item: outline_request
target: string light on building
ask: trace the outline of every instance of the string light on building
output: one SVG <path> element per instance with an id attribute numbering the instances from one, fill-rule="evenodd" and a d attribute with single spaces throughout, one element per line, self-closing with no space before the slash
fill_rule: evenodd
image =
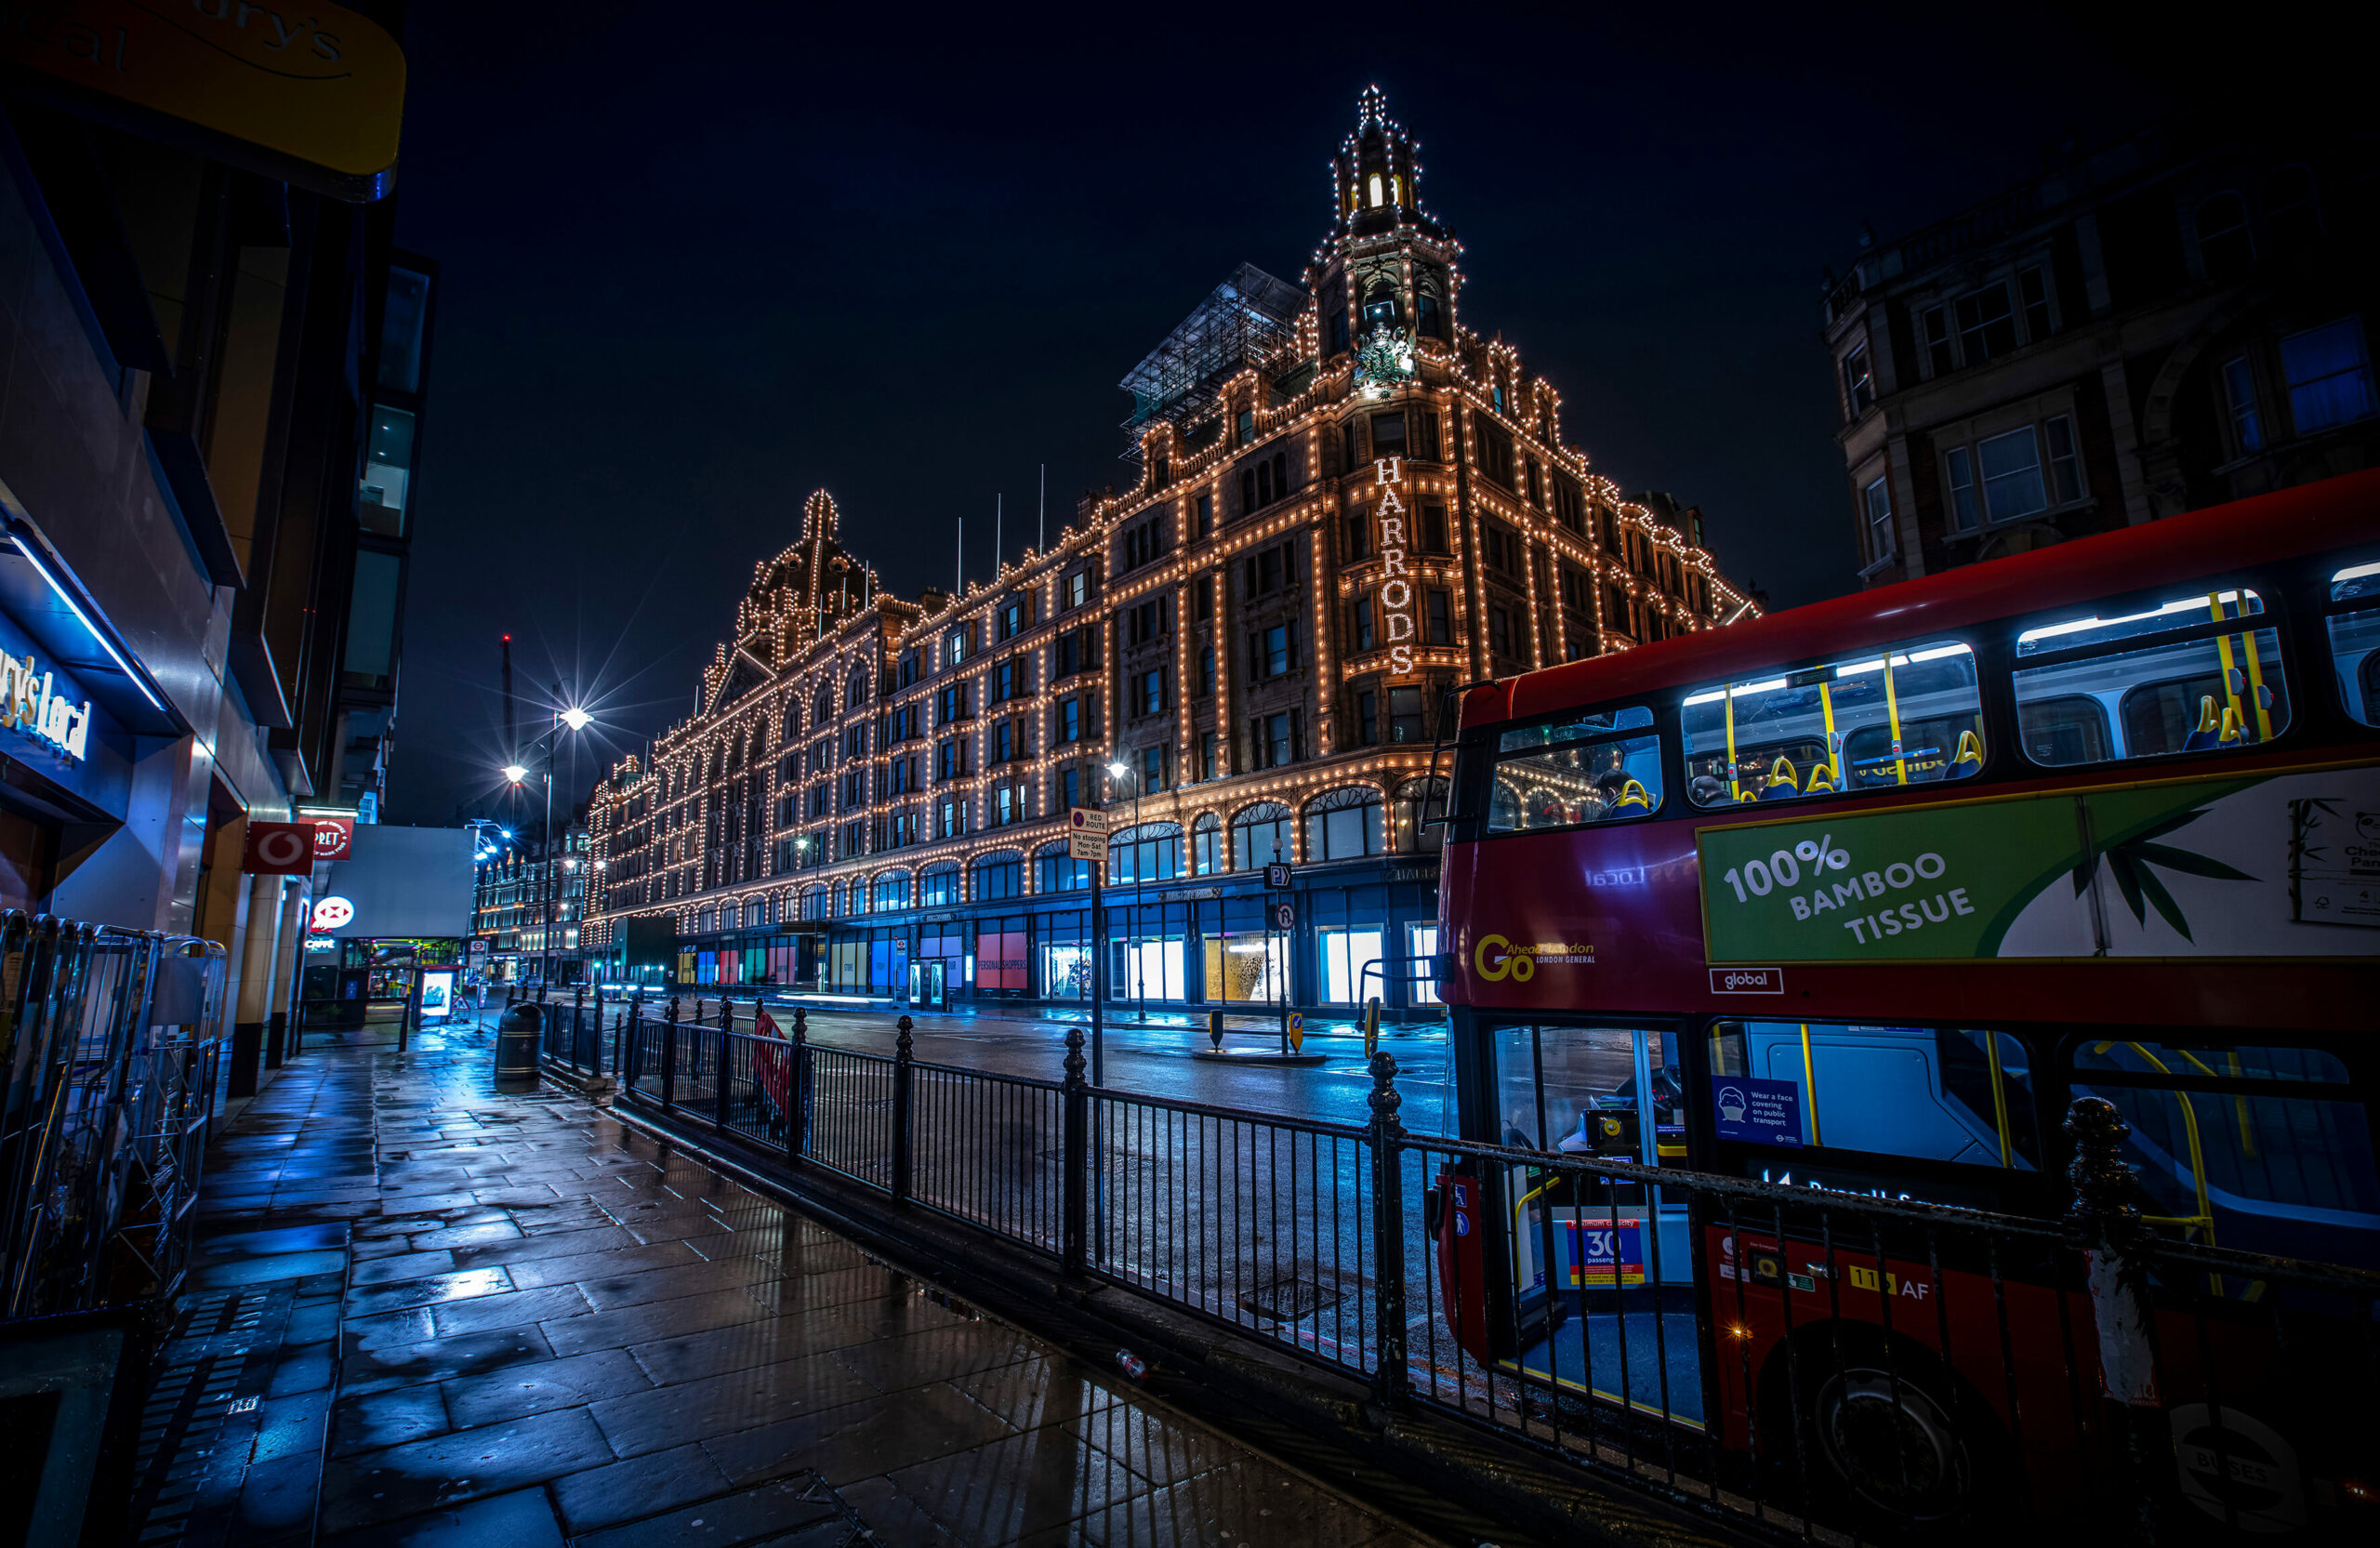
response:
<path id="1" fill-rule="evenodd" d="M 1302 1000 L 1329 1002 L 1359 949 L 1398 955 L 1435 928 L 1433 836 L 1420 819 L 1448 694 L 1458 685 L 1716 626 L 1760 611 L 1701 545 L 1699 512 L 1628 496 L 1563 437 L 1561 398 L 1510 345 L 1465 324 L 1461 245 L 1421 203 L 1419 149 L 1370 88 L 1332 163 L 1333 226 L 1295 286 L 1245 264 L 1134 370 L 1127 487 L 1084 498 L 1055 538 L 948 590 L 896 598 L 840 539 L 841 511 L 824 489 L 805 499 L 797 541 L 761 564 L 698 684 L 696 711 L 602 781 L 589 811 L 598 880 L 587 936 L 617 960 L 631 919 L 664 923 L 672 963 L 704 981 L 809 980 L 831 988 L 897 990 L 892 965 L 942 961 L 983 993 L 1065 995 L 1086 951 L 1079 870 L 1058 857 L 1068 804 L 1097 804 L 1110 761 L 1130 769 L 1143 819 L 1117 861 L 1152 882 L 1115 948 L 1180 956 L 1180 984 L 1161 998 L 1235 999 L 1205 946 L 1238 934 L 1263 858 L 1295 857 L 1308 884 L 1339 889 L 1346 925 L 1302 928 L 1289 967 Z"/>

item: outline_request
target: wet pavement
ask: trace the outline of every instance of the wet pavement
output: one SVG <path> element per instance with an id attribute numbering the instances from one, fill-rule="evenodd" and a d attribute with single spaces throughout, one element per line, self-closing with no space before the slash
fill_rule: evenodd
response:
<path id="1" fill-rule="evenodd" d="M 792 1211 L 629 1129 L 574 1093 L 496 1092 L 487 1031 L 470 1026 L 416 1034 L 412 1049 L 310 1046 L 241 1112 L 210 1156 L 192 1276 L 149 1410 L 132 1541 L 219 1544 L 1320 1544 L 1391 1548 L 1421 1542 L 1388 1520 L 866 1255 Z"/>

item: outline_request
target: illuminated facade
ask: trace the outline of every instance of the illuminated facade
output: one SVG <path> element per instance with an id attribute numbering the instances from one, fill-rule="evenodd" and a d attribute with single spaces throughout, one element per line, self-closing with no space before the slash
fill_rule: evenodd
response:
<path id="1" fill-rule="evenodd" d="M 840 512 L 824 490 L 806 501 L 799 541 L 762 565 L 701 683 L 696 713 L 598 786 L 588 819 L 599 875 L 587 941 L 617 972 L 685 984 L 795 984 L 853 992 L 1075 998 L 1089 980 L 1088 867 L 1064 858 L 1064 818 L 1075 804 L 1112 810 L 1110 979 L 1117 999 L 1353 1005 L 1383 988 L 1366 963 L 1435 952 L 1435 836 L 1422 817 L 1446 696 L 1461 684 L 1715 626 L 1753 611 L 1686 524 L 1628 501 L 1562 439 L 1559 396 L 1507 346 L 1462 324 L 1461 245 L 1420 204 L 1415 147 L 1371 91 L 1334 163 L 1335 222 L 1298 287 L 1245 265 L 1131 373 L 1131 488 L 1085 499 L 1057 541 L 955 595 L 891 598 L 839 538 Z M 1297 930 L 1267 933 L 1262 866 L 1296 865 Z"/>

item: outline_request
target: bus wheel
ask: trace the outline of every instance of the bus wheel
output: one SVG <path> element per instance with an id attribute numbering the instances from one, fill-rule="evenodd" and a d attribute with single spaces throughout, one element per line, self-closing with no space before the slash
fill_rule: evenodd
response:
<path id="1" fill-rule="evenodd" d="M 1934 1522 L 1959 1515 L 1975 1505 L 1980 1447 L 1953 1420 L 1951 1405 L 1927 1381 L 1904 1368 L 1898 1371 L 1855 1358 L 1823 1383 L 1813 1396 L 1808 1418 L 1825 1467 L 1860 1507 L 1892 1520 L 1907 1523 Z"/>

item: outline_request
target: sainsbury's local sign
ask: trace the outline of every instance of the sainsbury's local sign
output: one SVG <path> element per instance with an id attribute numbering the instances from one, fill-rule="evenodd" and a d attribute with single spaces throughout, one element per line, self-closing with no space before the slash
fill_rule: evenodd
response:
<path id="1" fill-rule="evenodd" d="M 57 692 L 55 673 L 40 669 L 36 658 L 30 653 L 21 657 L 0 653 L 0 726 L 11 727 L 49 746 L 56 751 L 78 761 L 86 760 L 92 710 L 87 699 L 77 708 L 69 697 Z"/>

